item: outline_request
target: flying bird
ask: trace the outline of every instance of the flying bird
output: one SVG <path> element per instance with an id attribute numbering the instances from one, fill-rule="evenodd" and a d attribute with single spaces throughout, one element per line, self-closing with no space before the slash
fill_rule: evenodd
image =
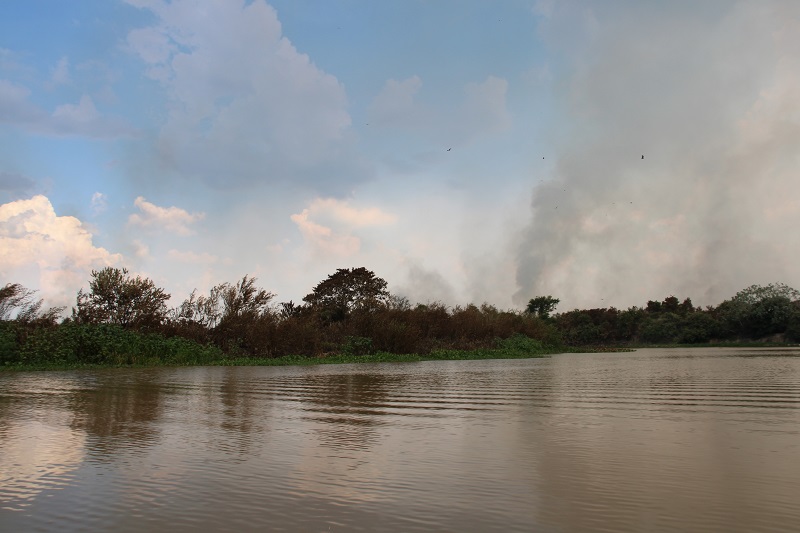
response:
<path id="1" fill-rule="evenodd" d="M 451 148 L 448 148 L 447 150 L 448 152 L 451 151 Z"/>
<path id="2" fill-rule="evenodd" d="M 644 155 L 642 155 L 641 157 L 642 161 L 644 159 Z"/>

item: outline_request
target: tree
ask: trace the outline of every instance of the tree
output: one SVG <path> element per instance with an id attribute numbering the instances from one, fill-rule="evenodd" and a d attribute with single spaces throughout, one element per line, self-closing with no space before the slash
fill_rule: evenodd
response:
<path id="1" fill-rule="evenodd" d="M 797 301 L 800 297 L 800 292 L 793 288 L 783 283 L 772 283 L 766 286 L 754 285 L 740 291 L 734 296 L 732 300 L 751 305 L 755 304 L 765 299 L 772 298 L 784 298 L 790 301 Z"/>
<path id="2" fill-rule="evenodd" d="M 679 311 L 680 306 L 679 299 L 673 295 L 663 299 L 661 307 L 662 312 L 665 312 L 677 314 Z"/>
<path id="3" fill-rule="evenodd" d="M 682 319 L 680 326 L 678 342 L 694 344 L 699 343 L 705 343 L 715 338 L 718 338 L 721 330 L 720 325 L 711 313 L 705 312 L 694 312 L 686 315 Z"/>
<path id="4" fill-rule="evenodd" d="M 274 298 L 275 294 L 255 286 L 257 278 L 245 276 L 235 284 L 224 283 L 212 289 L 212 295 L 219 295 L 222 305 L 220 323 L 235 320 L 251 320 L 263 317 L 269 310 L 269 302 Z"/>
<path id="5" fill-rule="evenodd" d="M 648 314 L 659 314 L 662 310 L 662 302 L 652 300 L 648 300 L 645 310 Z"/>
<path id="6" fill-rule="evenodd" d="M 166 301 L 171 297 L 163 289 L 156 287 L 152 280 L 138 276 L 132 278 L 127 269 L 107 267 L 97 271 L 92 271 L 88 294 L 79 289 L 77 297 L 77 309 L 73 308 L 73 320 L 84 323 L 106 323 L 119 325 L 124 328 L 143 329 L 162 325 L 167 315 Z"/>
<path id="7" fill-rule="evenodd" d="M 219 346 L 226 350 L 238 350 L 251 355 L 266 355 L 274 336 L 273 325 L 274 320 L 269 305 L 275 295 L 256 286 L 256 278 L 245 276 L 236 284 L 224 283 L 212 288 L 211 296 L 215 301 L 215 307 L 219 309 L 219 321 L 213 331 L 213 336 Z"/>
<path id="8" fill-rule="evenodd" d="M 43 300 L 34 298 L 37 291 L 28 289 L 17 283 L 9 283 L 0 289 L 0 320 L 8 320 L 12 319 L 25 323 L 54 324 L 65 307 L 51 307 L 46 311 L 42 311 Z"/>
<path id="9" fill-rule="evenodd" d="M 794 303 L 800 299 L 800 292 L 782 283 L 775 283 L 765 286 L 753 285 L 740 291 L 732 298 L 723 302 L 717 307 L 716 312 L 727 326 L 729 334 L 738 336 L 743 335 L 758 338 L 785 332 L 795 309 Z"/>
<path id="10" fill-rule="evenodd" d="M 526 310 L 527 313 L 534 314 L 541 318 L 546 319 L 550 317 L 550 313 L 554 311 L 560 300 L 548 295 L 549 296 L 541 296 L 531 299 L 528 304 Z"/>
<path id="11" fill-rule="evenodd" d="M 321 312 L 324 318 L 330 321 L 337 321 L 344 320 L 353 310 L 371 310 L 378 306 L 387 304 L 391 296 L 387 289 L 387 282 L 364 267 L 346 269 L 339 269 L 333 274 L 315 286 L 312 293 L 303 298 L 311 309 Z"/>
<path id="12" fill-rule="evenodd" d="M 212 288 L 209 296 L 197 295 L 197 291 L 195 288 L 190 295 L 174 312 L 174 320 L 181 325 L 189 325 L 198 326 L 204 329 L 210 329 L 216 326 L 219 321 L 221 313 L 219 308 L 220 304 L 219 290 L 219 286 Z"/>
<path id="13" fill-rule="evenodd" d="M 680 333 L 680 317 L 673 313 L 662 312 L 654 316 L 649 316 L 643 320 L 638 329 L 638 335 L 641 341 L 651 343 L 673 343 L 677 341 Z"/>

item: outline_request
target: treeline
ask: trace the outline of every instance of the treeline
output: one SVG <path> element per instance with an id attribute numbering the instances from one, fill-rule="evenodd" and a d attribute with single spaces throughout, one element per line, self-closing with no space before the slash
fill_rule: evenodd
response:
<path id="1" fill-rule="evenodd" d="M 532 299 L 525 310 L 500 310 L 487 304 L 449 307 L 439 303 L 415 304 L 388 292 L 386 281 L 365 268 L 340 269 L 315 286 L 301 303 L 275 301 L 275 294 L 257 286 L 257 279 L 247 276 L 235 283 L 221 283 L 203 295 L 195 291 L 176 308 L 166 306 L 171 296 L 149 279 L 131 275 L 126 269 L 108 268 L 92 272 L 88 289 L 79 291 L 69 317 L 62 318 L 65 308 L 44 309 L 35 292 L 13 283 L 0 288 L 0 364 L 80 363 L 129 364 L 156 362 L 171 364 L 200 364 L 233 357 L 273 358 L 285 356 L 365 355 L 380 352 L 400 354 L 426 354 L 442 350 L 480 350 L 499 346 L 503 340 L 530 338 L 542 347 L 759 341 L 800 342 L 800 293 L 784 284 L 749 287 L 716 307 L 697 308 L 688 298 L 682 301 L 673 296 L 628 309 L 600 308 L 552 314 L 559 301 L 548 295 Z"/>
<path id="2" fill-rule="evenodd" d="M 71 316 L 58 320 L 64 309 L 41 310 L 41 301 L 32 300 L 33 292 L 18 285 L 7 285 L 0 308 L 0 364 L 77 363 L 120 364 L 145 363 L 151 360 L 176 364 L 199 363 L 234 357 L 273 358 L 292 355 L 317 356 L 344 354 L 356 356 L 384 352 L 399 354 L 424 354 L 445 350 L 475 350 L 498 347 L 502 341 L 519 335 L 553 345 L 558 340 L 554 326 L 538 316 L 519 311 L 503 311 L 489 305 L 450 308 L 440 303 L 412 305 L 408 300 L 389 294 L 386 281 L 364 268 L 339 269 L 314 287 L 301 303 L 275 301 L 275 295 L 257 286 L 255 278 L 247 276 L 235 283 L 221 283 L 203 295 L 195 291 L 176 308 L 166 307 L 171 296 L 147 278 L 131 276 L 126 269 L 108 268 L 93 272 L 88 289 L 79 291 Z"/>
<path id="3" fill-rule="evenodd" d="M 673 295 L 661 301 L 651 300 L 643 307 L 631 307 L 625 310 L 610 308 L 575 310 L 555 315 L 551 320 L 557 329 L 561 340 L 567 345 L 692 344 L 738 342 L 800 342 L 800 292 L 784 284 L 774 283 L 766 286 L 752 285 L 717 306 L 695 307 L 689 297 L 682 301 Z"/>

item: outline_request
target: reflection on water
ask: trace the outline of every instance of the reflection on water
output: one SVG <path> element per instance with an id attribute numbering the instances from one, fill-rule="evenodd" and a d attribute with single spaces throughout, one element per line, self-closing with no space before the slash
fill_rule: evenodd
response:
<path id="1" fill-rule="evenodd" d="M 546 359 L 272 368 L 195 368 L 0 374 L 0 531 L 59 530 L 415 531 L 786 531 L 800 522 L 800 349 L 656 349 L 620 354 L 565 354 Z"/>

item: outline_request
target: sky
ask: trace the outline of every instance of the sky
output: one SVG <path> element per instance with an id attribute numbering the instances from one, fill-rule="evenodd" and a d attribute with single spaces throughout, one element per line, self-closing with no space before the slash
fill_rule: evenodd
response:
<path id="1" fill-rule="evenodd" d="M 794 0 L 619 1 L 451 0 L 172 0 L 31 0 L 0 3 L 0 284 L 19 283 L 36 290 L 48 305 L 74 306 L 77 290 L 88 287 L 92 271 L 112 265 L 149 278 L 170 293 L 175 307 L 195 289 L 203 294 L 216 284 L 252 276 L 279 301 L 299 301 L 337 268 L 366 267 L 387 281 L 391 292 L 416 303 L 441 302 L 449 306 L 488 303 L 503 309 L 521 309 L 536 295 L 559 297 L 559 309 L 638 306 L 673 295 L 714 306 L 749 285 L 779 282 L 800 288 L 800 5 Z"/>

